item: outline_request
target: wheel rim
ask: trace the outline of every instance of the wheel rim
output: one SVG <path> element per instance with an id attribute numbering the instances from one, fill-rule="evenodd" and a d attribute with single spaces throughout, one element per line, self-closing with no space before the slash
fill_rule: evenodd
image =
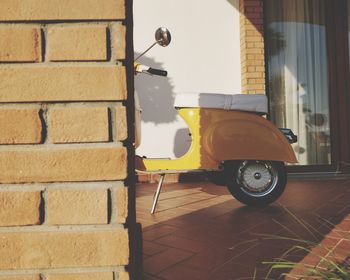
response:
<path id="1" fill-rule="evenodd" d="M 238 169 L 237 180 L 243 192 L 250 196 L 257 197 L 262 197 L 267 195 L 271 193 L 275 188 L 277 184 L 278 180 L 278 173 L 274 167 L 270 162 L 256 161 L 244 161 L 239 165 Z"/>

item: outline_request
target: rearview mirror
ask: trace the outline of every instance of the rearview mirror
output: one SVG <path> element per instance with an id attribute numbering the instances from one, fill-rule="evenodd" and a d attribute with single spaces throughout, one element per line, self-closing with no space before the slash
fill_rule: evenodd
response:
<path id="1" fill-rule="evenodd" d="M 136 61 L 141 57 L 144 55 L 156 45 L 158 44 L 159 45 L 165 47 L 169 45 L 171 41 L 171 36 L 170 32 L 167 28 L 163 27 L 161 27 L 156 30 L 155 35 L 156 42 L 155 42 L 146 50 L 142 53 L 136 58 L 133 60 Z"/>
<path id="2" fill-rule="evenodd" d="M 165 47 L 169 45 L 171 41 L 171 36 L 170 32 L 167 28 L 163 27 L 161 27 L 156 30 L 155 35 L 156 42 L 161 46 Z"/>

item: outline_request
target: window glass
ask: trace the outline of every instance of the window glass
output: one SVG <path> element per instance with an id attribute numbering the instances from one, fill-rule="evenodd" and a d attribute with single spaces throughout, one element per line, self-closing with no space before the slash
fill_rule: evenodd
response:
<path id="1" fill-rule="evenodd" d="M 266 39 L 268 63 L 268 83 L 270 102 L 271 119 L 277 126 L 291 128 L 298 137 L 298 143 L 292 145 L 296 154 L 300 165 L 327 165 L 331 163 L 330 116 L 329 109 L 328 74 L 325 17 L 325 9 L 324 0 L 266 0 Z"/>

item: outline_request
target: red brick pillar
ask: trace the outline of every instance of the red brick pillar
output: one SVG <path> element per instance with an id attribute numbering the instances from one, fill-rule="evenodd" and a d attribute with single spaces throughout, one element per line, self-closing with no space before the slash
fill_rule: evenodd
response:
<path id="1" fill-rule="evenodd" d="M 263 6 L 263 0 L 240 0 L 240 26 L 241 48 L 241 60 L 242 82 L 242 91 L 245 93 L 265 93 L 265 60 L 264 43 Z"/>

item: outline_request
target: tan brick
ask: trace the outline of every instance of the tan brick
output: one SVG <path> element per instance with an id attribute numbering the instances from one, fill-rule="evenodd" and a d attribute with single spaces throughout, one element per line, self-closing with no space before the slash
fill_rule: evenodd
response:
<path id="1" fill-rule="evenodd" d="M 49 112 L 51 122 L 50 133 L 50 138 L 53 143 L 62 143 L 105 142 L 109 142 L 109 131 L 108 108 L 104 107 L 91 108 L 77 107 L 65 107 L 63 108 L 52 108 Z"/>
<path id="2" fill-rule="evenodd" d="M 126 148 L 112 146 L 108 147 L 74 147 L 69 148 L 59 147 L 46 148 L 44 147 L 22 148 L 15 148 L 7 150 L 0 150 L 0 183 L 50 182 L 88 181 L 115 180 L 121 180 L 126 178 L 127 172 Z"/>
<path id="3" fill-rule="evenodd" d="M 127 139 L 128 135 L 127 118 L 126 115 L 126 108 L 124 107 L 116 107 L 116 117 L 115 121 L 116 131 L 116 140 L 121 141 L 123 141 Z"/>
<path id="4" fill-rule="evenodd" d="M 74 273 L 66 274 L 68 273 L 56 274 L 52 274 L 47 276 L 46 279 L 49 280 L 113 280 L 113 272 L 94 272 L 96 273 L 90 272 L 92 273 Z"/>
<path id="5" fill-rule="evenodd" d="M 247 20 L 246 24 L 243 29 L 244 30 L 257 30 L 258 27 L 252 24 L 251 24 L 249 20 Z M 260 33 L 262 33 L 261 31 Z"/>
<path id="6" fill-rule="evenodd" d="M 74 26 L 54 27 L 49 28 L 48 33 L 48 60 L 53 61 L 102 61 L 107 60 L 107 31 L 106 26 L 98 25 L 84 25 L 86 26 L 72 25 Z"/>
<path id="7" fill-rule="evenodd" d="M 38 269 L 61 268 L 68 267 L 72 268 L 77 267 L 97 267 L 127 265 L 129 257 L 128 240 L 128 234 L 127 230 L 121 229 L 86 231 L 57 231 L 45 232 L 41 231 L 35 232 L 4 232 L 0 233 L 0 269 L 6 269 L 10 270 L 15 269 Z"/>
<path id="8" fill-rule="evenodd" d="M 264 85 L 265 83 L 265 79 L 256 79 L 256 83 L 259 84 L 263 84 Z"/>
<path id="9" fill-rule="evenodd" d="M 247 67 L 247 71 L 250 72 L 256 71 L 256 67 L 252 66 L 248 66 L 250 67 Z"/>
<path id="10" fill-rule="evenodd" d="M 264 43 L 262 42 L 255 42 L 253 43 L 255 48 L 265 49 L 264 48 Z"/>
<path id="11" fill-rule="evenodd" d="M 7 62 L 37 62 L 41 61 L 41 33 L 40 28 L 28 27 L 0 27 L 0 61 Z"/>
<path id="12" fill-rule="evenodd" d="M 258 60 L 260 61 L 254 60 L 248 60 L 246 64 L 247 66 L 256 65 L 254 66 L 259 66 L 264 65 L 264 61 Z"/>
<path id="13" fill-rule="evenodd" d="M 40 275 L 2 275 L 1 277 L 0 275 L 0 280 L 39 280 L 41 279 Z"/>
<path id="14" fill-rule="evenodd" d="M 0 194 L 0 226 L 17 226 L 32 225 L 36 225 L 40 223 L 40 215 L 39 208 L 41 200 L 41 196 L 40 191 L 1 191 Z"/>
<path id="15" fill-rule="evenodd" d="M 0 102 L 27 102 L 50 101 L 74 101 L 119 100 L 126 98 L 126 77 L 125 68 L 120 66 L 39 66 L 35 67 L 25 66 L 6 66 L 0 68 Z"/>
<path id="16" fill-rule="evenodd" d="M 258 48 L 249 48 L 246 50 L 246 54 L 259 54 L 263 53 L 263 50 Z"/>
<path id="17" fill-rule="evenodd" d="M 264 55 L 262 54 L 255 54 L 253 59 L 258 60 L 264 61 L 265 59 Z"/>
<path id="18" fill-rule="evenodd" d="M 25 21 L 52 20 L 84 20 L 113 19 L 125 19 L 125 5 L 124 0 L 24 0 L 1 0 L 0 11 L 0 21 Z"/>
<path id="19" fill-rule="evenodd" d="M 107 202 L 107 190 L 99 189 L 95 189 L 91 190 L 87 189 L 51 189 L 47 191 L 46 202 L 46 207 L 47 211 L 46 216 L 46 224 L 64 225 L 83 224 L 108 224 L 108 215 L 107 211 L 108 207 Z"/>
<path id="20" fill-rule="evenodd" d="M 129 273 L 125 271 L 122 271 L 118 273 L 118 277 L 117 280 L 130 280 L 130 278 Z"/>
<path id="21" fill-rule="evenodd" d="M 265 87 L 265 85 L 257 84 L 253 84 L 249 85 L 249 83 L 246 87 L 247 90 L 253 90 L 251 91 L 258 90 L 255 92 L 252 93 L 264 93 Z"/>
<path id="22" fill-rule="evenodd" d="M 265 67 L 261 66 L 257 66 L 256 69 L 256 71 L 263 72 L 265 72 Z"/>
<path id="23" fill-rule="evenodd" d="M 261 34 L 258 30 L 254 29 L 256 30 L 246 30 L 246 36 L 258 36 L 260 39 Z"/>
<path id="24" fill-rule="evenodd" d="M 128 215 L 128 188 L 124 187 L 120 187 L 113 191 L 113 192 L 115 203 L 113 211 L 115 211 L 116 214 L 117 212 L 117 222 L 122 224 L 126 222 L 126 219 Z"/>
<path id="25" fill-rule="evenodd" d="M 246 73 L 246 78 L 261 78 L 263 74 L 260 72 L 250 72 Z"/>
<path id="26" fill-rule="evenodd" d="M 17 109 L 9 108 L 7 109 L 0 109 L 0 144 L 37 144 L 41 142 L 42 134 L 42 124 L 39 115 L 39 109 Z"/>
<path id="27" fill-rule="evenodd" d="M 112 40 L 112 47 L 114 54 L 115 59 L 120 60 L 122 60 L 126 58 L 126 28 L 123 24 L 116 23 L 111 26 Z"/>

